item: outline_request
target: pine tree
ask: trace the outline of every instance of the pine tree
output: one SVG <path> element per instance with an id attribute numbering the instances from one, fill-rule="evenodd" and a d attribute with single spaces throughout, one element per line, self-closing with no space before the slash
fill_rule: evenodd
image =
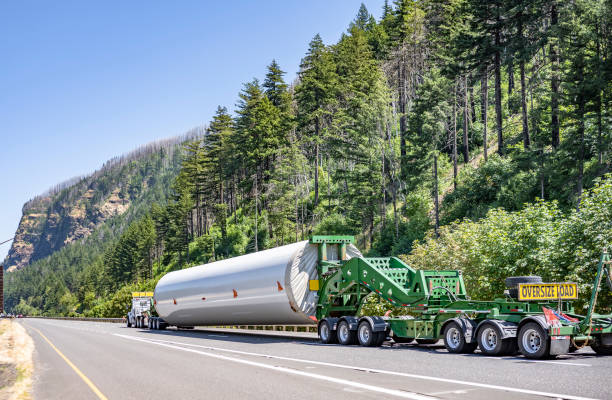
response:
<path id="1" fill-rule="evenodd" d="M 355 19 L 349 26 L 349 33 L 353 27 L 364 31 L 367 29 L 371 19 L 371 16 L 365 5 L 361 3 L 359 10 Z"/>
<path id="2" fill-rule="evenodd" d="M 431 167 L 432 175 L 432 196 L 434 204 L 435 222 L 435 232 L 438 233 L 439 221 L 439 192 L 438 161 L 441 150 L 447 145 L 445 138 L 446 127 L 445 123 L 450 112 L 448 97 L 451 85 L 449 81 L 441 75 L 439 70 L 433 69 L 428 72 L 423 83 L 419 88 L 413 112 L 409 121 L 413 139 L 410 143 L 411 165 L 415 174 L 419 174 Z"/>
<path id="3" fill-rule="evenodd" d="M 400 154 L 403 161 L 406 156 L 407 126 L 407 117 L 411 111 L 412 103 L 416 95 L 416 90 L 421 81 L 421 77 L 424 70 L 427 56 L 427 48 L 425 24 L 425 14 L 421 3 L 408 0 L 396 0 L 393 19 L 389 34 L 393 48 L 391 68 L 394 73 L 394 82 L 397 88 L 398 98 L 398 110 L 400 122 Z M 402 177 L 407 176 L 406 167 L 402 160 Z"/>
<path id="4" fill-rule="evenodd" d="M 314 153 L 310 157 L 314 166 L 314 207 L 319 204 L 319 164 L 321 160 L 321 146 L 325 141 L 328 128 L 331 122 L 330 117 L 336 103 L 338 87 L 336 69 L 331 52 L 326 47 L 323 43 L 321 37 L 317 34 L 310 43 L 308 52 L 301 62 L 299 76 L 299 84 L 296 89 L 297 115 L 300 131 L 305 135 L 306 141 L 314 147 Z"/>
<path id="5" fill-rule="evenodd" d="M 268 66 L 268 70 L 263 85 L 262 85 L 265 90 L 265 94 L 270 100 L 274 106 L 281 108 L 287 108 L 290 101 L 287 90 L 287 85 L 283 79 L 285 72 L 281 70 L 276 60 L 272 60 L 271 64 Z"/>

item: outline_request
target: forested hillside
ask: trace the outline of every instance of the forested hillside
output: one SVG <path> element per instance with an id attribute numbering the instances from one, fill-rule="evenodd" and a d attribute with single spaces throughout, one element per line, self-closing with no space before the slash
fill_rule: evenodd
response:
<path id="1" fill-rule="evenodd" d="M 22 312 L 56 314 L 121 315 L 132 289 L 152 288 L 157 278 L 168 271 L 300 240 L 313 233 L 357 234 L 359 247 L 370 254 L 402 254 L 419 268 L 454 266 L 470 272 L 469 285 L 474 298 L 497 292 L 506 275 L 536 273 L 555 279 L 573 279 L 581 283 L 586 297 L 592 268 L 602 248 L 612 243 L 611 147 L 612 63 L 612 0 L 545 1 L 401 0 L 385 4 L 381 20 L 375 20 L 363 4 L 339 42 L 327 45 L 315 34 L 301 63 L 296 82 L 286 83 L 282 69 L 273 59 L 259 78 L 243 84 L 234 113 L 220 105 L 204 137 L 185 145 L 181 169 L 167 203 L 156 205 L 132 223 L 99 259 L 91 260 L 78 285 L 59 280 L 30 290 L 31 268 L 11 274 L 10 304 Z M 75 258 L 83 257 L 81 247 L 71 247 Z"/>
<path id="2" fill-rule="evenodd" d="M 150 205 L 151 196 L 164 200 L 168 193 L 162 189 L 168 185 L 163 179 L 172 180 L 177 173 L 180 161 L 175 153 L 182 143 L 197 136 L 199 131 L 195 130 L 185 136 L 148 144 L 128 154 L 109 160 L 99 170 L 88 176 L 74 178 L 57 185 L 23 205 L 23 215 L 4 266 L 9 270 L 22 268 L 34 261 L 44 258 L 66 245 L 87 237 L 103 223 L 113 216 L 138 209 L 141 204 Z"/>
<path id="3" fill-rule="evenodd" d="M 153 203 L 164 203 L 170 192 L 169 188 L 180 170 L 182 149 L 183 144 L 202 135 L 202 129 L 195 129 L 182 136 L 145 145 L 128 154 L 111 159 L 91 175 L 70 180 L 56 186 L 26 203 L 23 208 L 23 215 L 15 239 L 5 263 L 8 272 L 23 269 L 17 274 L 7 274 L 6 292 L 16 294 L 16 302 L 21 297 L 47 296 L 54 302 L 53 294 L 58 292 L 60 296 L 80 283 L 80 277 L 102 253 L 131 223 L 146 214 Z M 7 306 L 14 306 L 12 296 L 7 296 Z"/>

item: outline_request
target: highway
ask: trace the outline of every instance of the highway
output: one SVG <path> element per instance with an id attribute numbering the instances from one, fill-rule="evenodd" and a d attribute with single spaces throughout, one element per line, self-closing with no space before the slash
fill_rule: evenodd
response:
<path id="1" fill-rule="evenodd" d="M 205 399 L 320 399 L 324 398 L 343 399 L 481 399 L 612 398 L 612 357 L 598 357 L 588 348 L 552 360 L 530 361 L 522 357 L 490 357 L 449 354 L 441 344 L 432 346 L 394 345 L 387 343 L 381 348 L 365 348 L 357 346 L 326 345 L 302 338 L 278 338 L 222 333 L 201 329 L 189 331 L 154 331 L 126 328 L 123 324 L 37 319 L 20 320 L 35 343 L 33 399 L 157 399 L 180 398 Z"/>

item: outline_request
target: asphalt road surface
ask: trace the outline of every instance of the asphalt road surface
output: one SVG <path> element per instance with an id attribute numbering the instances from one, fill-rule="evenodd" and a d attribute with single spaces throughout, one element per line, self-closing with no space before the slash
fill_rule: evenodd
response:
<path id="1" fill-rule="evenodd" d="M 587 347 L 574 354 L 543 361 L 529 361 L 522 357 L 491 357 L 449 354 L 441 345 L 426 346 L 385 344 L 382 348 L 366 348 L 355 346 L 325 345 L 302 338 L 277 338 L 199 330 L 187 331 L 152 331 L 128 328 L 121 324 L 34 319 L 20 320 L 35 343 L 34 364 L 34 399 L 244 399 L 396 399 L 489 399 L 612 398 L 612 357 L 599 357 Z"/>

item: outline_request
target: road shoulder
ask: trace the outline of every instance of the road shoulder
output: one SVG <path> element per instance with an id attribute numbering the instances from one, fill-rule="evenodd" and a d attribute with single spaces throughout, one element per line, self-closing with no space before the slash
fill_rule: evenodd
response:
<path id="1" fill-rule="evenodd" d="M 31 338 L 21 324 L 12 319 L 2 319 L 0 322 L 0 399 L 32 399 L 32 385 L 33 363 L 32 357 L 34 346 Z"/>

